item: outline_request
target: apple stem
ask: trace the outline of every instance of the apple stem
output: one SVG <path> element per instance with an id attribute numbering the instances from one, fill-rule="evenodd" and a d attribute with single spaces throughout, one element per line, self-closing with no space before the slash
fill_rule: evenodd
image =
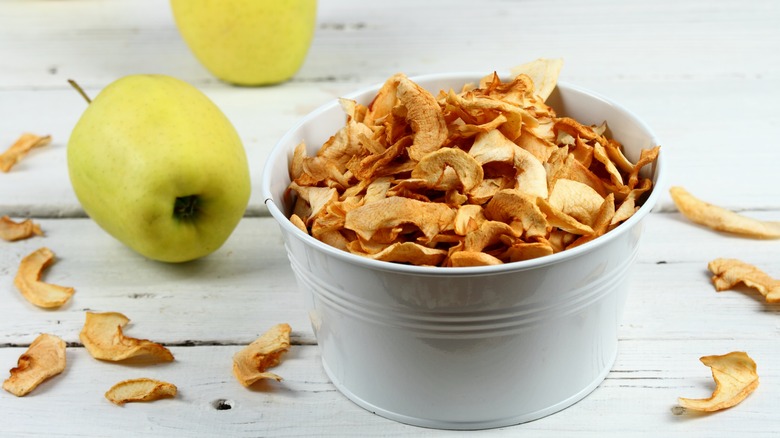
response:
<path id="1" fill-rule="evenodd" d="M 68 82 L 86 101 L 89 105 L 91 102 L 91 100 L 84 90 L 83 90 L 81 86 L 77 84 L 75 80 L 71 79 L 68 79 Z"/>

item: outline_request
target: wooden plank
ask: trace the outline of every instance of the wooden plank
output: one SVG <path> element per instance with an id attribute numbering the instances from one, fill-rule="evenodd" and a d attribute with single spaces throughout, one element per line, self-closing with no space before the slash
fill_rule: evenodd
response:
<path id="1" fill-rule="evenodd" d="M 142 366 L 100 362 L 90 357 L 83 348 L 68 348 L 68 367 L 64 373 L 44 383 L 23 399 L 0 393 L 0 409 L 4 414 L 3 433 L 12 436 L 50 436 L 53 427 L 69 436 L 237 436 L 441 436 L 443 432 L 400 424 L 370 413 L 351 403 L 332 386 L 319 363 L 319 355 L 315 346 L 293 346 L 275 371 L 284 377 L 285 381 L 261 383 L 248 390 L 235 381 L 231 373 L 231 357 L 240 346 L 172 347 L 176 360 L 167 364 Z M 526 424 L 480 432 L 480 436 L 518 436 L 549 437 L 573 434 L 586 437 L 651 436 L 686 437 L 704 434 L 713 437 L 749 436 L 769 436 L 775 427 L 775 395 L 780 389 L 778 369 L 770 365 L 778 360 L 775 339 L 767 337 L 760 340 L 643 340 L 621 341 L 617 363 L 602 385 L 580 402 L 561 412 Z M 761 382 L 757 391 L 737 407 L 711 415 L 674 415 L 671 410 L 678 397 L 707 397 L 714 386 L 709 370 L 697 360 L 700 355 L 727 353 L 733 349 L 745 349 L 757 361 Z M 116 382 L 135 377 L 149 377 L 169 381 L 179 387 L 179 395 L 174 399 L 145 404 L 137 403 L 116 407 L 103 398 L 103 393 Z M 7 369 L 14 365 L 23 348 L 1 348 L 0 364 Z M 232 408 L 218 410 L 219 404 Z"/>

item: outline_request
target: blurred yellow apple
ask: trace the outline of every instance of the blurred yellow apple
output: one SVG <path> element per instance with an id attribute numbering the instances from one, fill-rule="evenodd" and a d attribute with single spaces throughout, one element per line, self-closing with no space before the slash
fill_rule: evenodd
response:
<path id="1" fill-rule="evenodd" d="M 291 78 L 301 67 L 310 46 L 316 23 L 316 0 L 171 0 L 172 11 L 180 34 L 196 57 L 214 76 L 233 84 L 251 86 L 279 83 Z"/>

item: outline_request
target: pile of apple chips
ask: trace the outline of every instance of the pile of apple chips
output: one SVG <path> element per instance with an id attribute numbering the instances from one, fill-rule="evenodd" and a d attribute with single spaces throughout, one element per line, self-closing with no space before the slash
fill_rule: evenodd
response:
<path id="1" fill-rule="evenodd" d="M 321 147 L 316 156 L 308 156 L 303 142 L 296 148 L 289 169 L 291 180 L 288 190 L 295 193 L 291 221 L 303 231 L 332 246 L 373 259 L 418 265 L 455 267 L 490 265 L 526 260 L 563 251 L 590 241 L 619 225 L 637 211 L 643 195 L 651 190 L 653 181 L 640 175 L 640 169 L 656 160 L 660 146 L 644 150 L 636 164 L 625 158 L 620 142 L 606 136 L 606 124 L 588 127 L 569 117 L 560 117 L 544 102 L 556 84 L 557 70 L 542 60 L 529 65 L 510 82 L 504 82 L 494 73 L 473 84 L 466 84 L 459 93 L 441 91 L 436 97 L 400 73 L 387 80 L 368 107 L 344 98 L 340 102 L 347 115 L 346 124 Z M 536 91 L 534 82 L 546 84 Z M 543 73 L 535 82 L 531 75 Z"/>

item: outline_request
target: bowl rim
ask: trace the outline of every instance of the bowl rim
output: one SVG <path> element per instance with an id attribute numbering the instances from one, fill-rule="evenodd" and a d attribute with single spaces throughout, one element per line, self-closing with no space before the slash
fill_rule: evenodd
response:
<path id="1" fill-rule="evenodd" d="M 665 178 L 665 154 L 662 148 L 654 165 L 653 187 L 648 197 L 640 208 L 627 220 L 608 232 L 582 245 L 553 254 L 532 259 L 498 265 L 461 267 L 419 266 L 376 260 L 347 252 L 329 245 L 302 231 L 293 224 L 276 203 L 270 189 L 271 185 L 270 176 L 280 155 L 292 151 L 283 147 L 302 126 L 339 104 L 339 97 L 328 101 L 298 120 L 276 143 L 268 156 L 261 175 L 261 196 L 271 215 L 285 231 L 305 244 L 347 263 L 357 265 L 376 270 L 418 275 L 441 276 L 464 276 L 487 275 L 520 271 L 557 264 L 591 252 L 630 230 L 652 210 L 660 197 Z M 651 142 L 656 145 L 662 144 L 654 131 L 632 111 L 615 101 L 589 89 L 563 81 L 558 81 L 557 87 L 587 95 L 619 110 L 650 135 Z M 416 83 L 435 80 L 447 80 L 465 78 L 464 83 L 476 81 L 488 74 L 482 72 L 463 71 L 409 76 Z M 355 91 L 346 94 L 341 98 L 352 99 L 365 94 L 378 91 L 384 82 L 360 88 Z M 509 76 L 507 72 L 497 71 L 500 77 Z"/>

